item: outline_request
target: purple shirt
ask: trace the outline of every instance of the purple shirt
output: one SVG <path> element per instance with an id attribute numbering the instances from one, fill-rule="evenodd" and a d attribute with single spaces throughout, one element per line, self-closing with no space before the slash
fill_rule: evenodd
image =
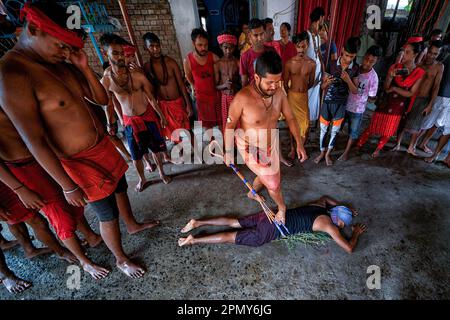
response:
<path id="1" fill-rule="evenodd" d="M 364 113 L 367 103 L 369 97 L 373 97 L 377 96 L 378 87 L 379 81 L 376 71 L 373 69 L 367 73 L 359 74 L 358 79 L 359 80 L 358 93 L 354 94 L 350 93 L 347 102 L 347 111 L 355 113 Z"/>

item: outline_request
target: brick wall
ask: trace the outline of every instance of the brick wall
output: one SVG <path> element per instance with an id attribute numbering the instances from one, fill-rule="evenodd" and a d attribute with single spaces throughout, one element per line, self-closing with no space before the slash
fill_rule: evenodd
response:
<path id="1" fill-rule="evenodd" d="M 182 61 L 174 27 L 172 15 L 168 0 L 127 0 L 126 5 L 139 50 L 145 63 L 149 58 L 149 54 L 144 48 L 142 37 L 146 32 L 153 32 L 158 35 L 161 40 L 161 44 L 163 53 L 175 59 L 182 68 Z M 109 16 L 116 18 L 121 22 L 122 29 L 118 34 L 130 42 L 124 20 L 121 13 L 117 0 L 97 0 L 97 2 L 105 5 Z M 102 73 L 102 66 L 91 41 L 87 39 L 85 49 L 88 55 L 90 64 L 96 72 Z M 94 36 L 98 41 L 102 33 L 94 33 Z"/>

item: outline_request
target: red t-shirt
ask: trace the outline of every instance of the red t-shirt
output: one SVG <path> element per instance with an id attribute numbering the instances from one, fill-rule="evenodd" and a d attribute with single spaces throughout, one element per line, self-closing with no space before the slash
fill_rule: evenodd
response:
<path id="1" fill-rule="evenodd" d="M 297 55 L 297 50 L 295 45 L 290 41 L 285 45 L 282 44 L 280 40 L 281 56 L 283 67 L 289 60 Z"/>
<path id="2" fill-rule="evenodd" d="M 264 50 L 260 52 L 256 52 L 251 48 L 241 55 L 240 62 L 240 75 L 247 75 L 248 77 L 249 83 L 250 83 L 254 80 L 254 76 L 255 72 L 254 67 L 255 61 L 263 52 L 268 51 L 274 51 L 273 47 L 268 46 L 264 46 Z"/>

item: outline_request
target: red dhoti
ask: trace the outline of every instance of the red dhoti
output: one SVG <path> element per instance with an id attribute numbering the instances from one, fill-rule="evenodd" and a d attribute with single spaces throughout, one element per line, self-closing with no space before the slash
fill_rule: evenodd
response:
<path id="1" fill-rule="evenodd" d="M 76 231 L 78 222 L 84 213 L 84 208 L 72 206 L 67 203 L 61 188 L 40 165 L 33 157 L 26 159 L 5 163 L 17 179 L 26 187 L 40 196 L 45 203 L 45 207 L 40 208 L 49 221 L 58 236 L 61 240 L 65 240 L 74 236 Z"/>
<path id="2" fill-rule="evenodd" d="M 96 145 L 86 150 L 80 152 L 68 158 L 60 158 L 61 162 L 66 172 L 71 178 L 84 192 L 90 202 L 100 200 L 105 198 L 112 194 L 116 188 L 118 183 L 128 169 L 128 165 L 107 137 L 103 137 L 103 139 Z"/>
<path id="3" fill-rule="evenodd" d="M 222 124 L 224 128 L 225 128 L 227 121 L 229 109 L 231 103 L 234 97 L 234 95 L 229 95 L 222 92 L 221 97 L 221 102 L 222 120 Z"/>
<path id="4" fill-rule="evenodd" d="M 190 130 L 190 125 L 188 115 L 184 104 L 184 100 L 181 96 L 177 99 L 173 100 L 160 100 L 160 106 L 163 113 L 167 121 L 167 126 L 163 130 L 163 134 L 169 139 L 176 143 L 180 142 L 179 132 L 174 131 L 178 129 L 183 129 Z"/>
<path id="5" fill-rule="evenodd" d="M 220 107 L 217 94 L 212 96 L 197 94 L 196 97 L 196 103 L 199 121 L 203 122 L 202 123 L 202 127 L 207 128 L 211 128 L 215 126 L 221 125 L 221 114 Z"/>
<path id="6" fill-rule="evenodd" d="M 10 225 L 12 225 L 24 222 L 34 217 L 37 213 L 37 211 L 31 210 L 26 208 L 21 201 L 17 195 L 7 186 L 0 181 L 0 207 L 6 211 L 8 218 L 9 219 L 5 221 Z"/>

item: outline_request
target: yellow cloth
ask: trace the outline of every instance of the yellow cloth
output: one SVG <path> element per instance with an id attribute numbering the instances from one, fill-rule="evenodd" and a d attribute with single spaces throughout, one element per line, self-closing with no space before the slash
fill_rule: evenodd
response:
<path id="1" fill-rule="evenodd" d="M 250 44 L 246 42 L 246 37 L 244 33 L 241 33 L 240 37 L 239 38 L 239 42 L 238 40 L 239 45 L 245 44 L 240 51 L 241 55 L 251 48 L 251 46 Z"/>
<path id="2" fill-rule="evenodd" d="M 288 101 L 292 111 L 296 119 L 300 129 L 300 133 L 301 137 L 305 138 L 309 127 L 310 118 L 309 117 L 308 94 L 308 92 L 302 93 L 298 93 L 289 91 L 288 96 Z"/>

